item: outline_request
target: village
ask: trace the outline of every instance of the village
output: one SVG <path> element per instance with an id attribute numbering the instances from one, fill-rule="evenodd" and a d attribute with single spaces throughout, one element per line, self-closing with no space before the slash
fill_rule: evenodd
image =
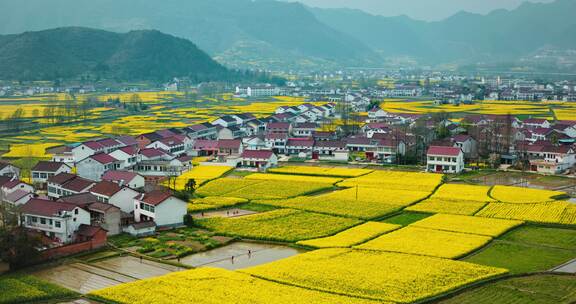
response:
<path id="1" fill-rule="evenodd" d="M 29 182 L 22 182 L 20 169 L 8 163 L 0 164 L 1 201 L 12 207 L 17 216 L 19 225 L 42 236 L 47 260 L 105 246 L 107 237 L 125 233 L 135 236 L 151 235 L 158 229 L 183 226 L 187 212 L 187 201 L 178 197 L 170 187 L 170 181 L 194 169 L 194 158 L 203 158 L 201 166 L 221 166 L 260 173 L 286 162 L 305 162 L 347 165 L 421 165 L 422 171 L 437 173 L 455 174 L 478 169 L 482 160 L 482 166 L 552 175 L 573 175 L 576 162 L 574 141 L 576 137 L 576 121 L 550 121 L 543 119 L 520 119 L 506 115 L 470 115 L 455 123 L 448 118 L 427 115 L 397 114 L 387 112 L 376 106 L 369 110 L 365 122 L 353 121 L 343 116 L 340 103 L 329 102 L 321 105 L 306 103 L 296 106 L 280 106 L 271 117 L 258 118 L 249 113 L 222 116 L 212 121 L 183 128 L 172 128 L 139 135 L 99 139 L 51 148 L 48 152 L 53 156 L 51 161 L 41 161 L 31 169 Z M 354 108 L 363 108 L 370 103 L 358 96 L 345 105 Z M 321 131 L 324 126 L 333 125 L 336 119 L 343 121 L 334 131 Z"/>

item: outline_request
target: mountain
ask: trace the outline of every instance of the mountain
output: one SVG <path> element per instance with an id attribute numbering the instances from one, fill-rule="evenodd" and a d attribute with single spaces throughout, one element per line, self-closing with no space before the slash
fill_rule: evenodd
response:
<path id="1" fill-rule="evenodd" d="M 380 67 L 386 60 L 405 57 L 421 64 L 440 64 L 513 63 L 529 57 L 543 49 L 553 49 L 560 54 L 563 50 L 576 49 L 576 19 L 572 17 L 576 8 L 576 0 L 557 0 L 551 3 L 526 3 L 513 10 L 500 10 L 484 15 L 462 12 L 444 20 L 435 22 L 418 21 L 405 16 L 385 17 L 351 9 L 320 9 L 307 7 L 301 4 L 269 0 L 19 0 L 1 0 L 0 5 L 0 34 L 11 34 L 34 30 L 68 26 L 82 26 L 118 32 L 153 29 L 191 40 L 222 64 L 236 68 L 278 69 L 307 68 L 313 69 L 358 66 Z"/>
<path id="2" fill-rule="evenodd" d="M 376 54 L 363 43 L 352 37 L 323 24 L 304 6 L 298 3 L 289 3 L 267 0 L 165 0 L 159 1 L 139 0 L 3 0 L 0 3 L 0 34 L 20 33 L 26 31 L 67 26 L 82 26 L 120 32 L 141 29 L 155 29 L 194 41 L 198 46 L 223 63 L 233 67 L 277 68 L 334 65 L 338 64 L 359 65 L 373 62 Z"/>
<path id="3" fill-rule="evenodd" d="M 154 31 L 139 30 L 122 34 L 80 27 L 67 27 L 35 32 L 26 32 L 21 34 L 0 36 L 0 79 L 43 80 L 77 77 L 81 75 L 92 75 L 124 80 L 165 80 L 175 77 L 187 76 L 199 80 L 209 80 L 230 77 L 231 72 L 213 60 L 190 41 Z"/>
<path id="4" fill-rule="evenodd" d="M 442 21 L 434 22 L 426 22 L 414 20 L 407 17 L 386 17 L 369 14 L 358 10 L 340 9 L 309 9 L 318 20 L 335 29 L 358 39 L 385 56 L 414 56 L 426 62 L 453 62 L 510 61 L 532 53 L 544 47 L 555 47 L 567 49 L 576 49 L 576 19 L 572 16 L 576 10 L 576 0 L 558 0 L 548 4 L 527 2 L 514 10 L 497 10 L 485 15 L 462 12 Z"/>

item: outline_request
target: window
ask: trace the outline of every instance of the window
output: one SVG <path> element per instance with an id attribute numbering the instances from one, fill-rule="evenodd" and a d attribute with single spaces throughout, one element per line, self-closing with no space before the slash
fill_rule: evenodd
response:
<path id="1" fill-rule="evenodd" d="M 61 222 L 59 221 L 55 221 L 54 224 L 56 228 L 60 228 L 61 226 Z"/>
<path id="2" fill-rule="evenodd" d="M 31 220 L 34 224 L 35 223 L 38 221 L 38 218 L 33 216 L 32 215 Z"/>
<path id="3" fill-rule="evenodd" d="M 74 210 L 74 214 L 76 214 L 76 216 L 79 212 L 77 208 Z"/>
<path id="4" fill-rule="evenodd" d="M 46 219 L 44 218 L 40 218 L 40 223 L 44 225 L 46 224 Z"/>

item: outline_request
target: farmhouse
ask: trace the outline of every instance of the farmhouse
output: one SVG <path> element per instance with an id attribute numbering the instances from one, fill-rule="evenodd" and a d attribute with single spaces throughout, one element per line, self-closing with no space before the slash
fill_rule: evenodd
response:
<path id="1" fill-rule="evenodd" d="M 90 190 L 90 193 L 95 196 L 98 200 L 100 202 L 113 205 L 119 208 L 124 212 L 129 213 L 133 211 L 133 199 L 140 193 L 136 191 L 127 187 L 123 187 L 115 183 L 107 181 L 101 181 L 93 186 Z"/>
<path id="2" fill-rule="evenodd" d="M 104 153 L 100 153 L 88 157 L 85 159 L 77 163 L 78 175 L 84 178 L 90 179 L 96 181 L 100 181 L 105 172 L 113 170 L 123 169 L 122 168 L 123 161 L 117 159 L 108 154 Z"/>
<path id="3" fill-rule="evenodd" d="M 267 150 L 245 150 L 241 155 L 241 166 L 247 168 L 255 168 L 259 170 L 264 171 L 272 167 L 276 167 L 278 163 L 278 159 L 274 152 Z"/>
<path id="4" fill-rule="evenodd" d="M 73 241 L 76 233 L 81 225 L 90 225 L 90 216 L 89 212 L 74 204 L 70 203 L 60 202 L 38 199 L 33 199 L 20 207 L 19 212 L 20 214 L 19 221 L 22 226 L 28 229 L 40 232 L 53 241 L 60 244 L 69 243 Z"/>
<path id="5" fill-rule="evenodd" d="M 144 177 L 134 172 L 126 171 L 108 171 L 103 175 L 102 180 L 104 181 L 108 181 L 116 183 L 121 186 L 125 186 L 133 189 L 137 189 L 144 188 L 145 184 L 145 180 Z"/>
<path id="6" fill-rule="evenodd" d="M 48 196 L 53 199 L 57 199 L 64 196 L 68 196 L 86 192 L 96 183 L 73 174 L 65 173 L 61 173 L 48 179 Z"/>
<path id="7" fill-rule="evenodd" d="M 90 193 L 83 193 L 60 198 L 58 201 L 77 205 L 90 213 L 90 225 L 101 227 L 107 231 L 109 235 L 115 235 L 121 233 L 121 228 L 123 212 L 117 207 L 110 204 L 102 203 L 97 197 Z"/>
<path id="8" fill-rule="evenodd" d="M 134 218 L 136 222 L 146 222 L 153 221 L 158 227 L 175 226 L 183 225 L 184 217 L 187 213 L 187 203 L 179 199 L 174 197 L 169 193 L 161 191 L 154 191 L 145 194 L 141 194 L 134 199 Z"/>
<path id="9" fill-rule="evenodd" d="M 455 147 L 435 146 L 431 146 L 427 152 L 427 172 L 444 173 L 461 173 L 464 169 L 464 154 L 460 148 Z"/>
<path id="10" fill-rule="evenodd" d="M 39 185 L 43 185 L 45 186 L 49 178 L 58 174 L 63 173 L 72 173 L 72 168 L 65 163 L 61 162 L 55 162 L 41 161 L 31 169 L 31 180 L 33 184 Z"/>
<path id="11" fill-rule="evenodd" d="M 20 169 L 13 165 L 9 163 L 3 162 L 0 161 L 0 176 L 17 177 L 21 176 L 20 175 Z"/>
<path id="12" fill-rule="evenodd" d="M 137 146 L 127 146 L 116 150 L 110 153 L 109 155 L 118 160 L 122 162 L 121 167 L 124 168 L 130 168 L 137 164 L 139 160 L 139 150 Z"/>

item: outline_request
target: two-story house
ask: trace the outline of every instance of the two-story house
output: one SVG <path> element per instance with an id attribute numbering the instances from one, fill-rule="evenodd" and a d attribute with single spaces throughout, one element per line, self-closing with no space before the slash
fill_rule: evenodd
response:
<path id="1" fill-rule="evenodd" d="M 58 174 L 63 173 L 71 173 L 72 169 L 70 166 L 63 162 L 43 161 L 39 161 L 31 170 L 31 180 L 33 184 L 38 185 L 45 187 L 46 184 L 49 178 Z"/>
<path id="2" fill-rule="evenodd" d="M 100 153 L 98 154 L 92 155 L 84 159 L 77 163 L 77 172 L 79 176 L 85 178 L 96 181 L 100 181 L 105 172 L 115 170 L 123 169 L 122 166 L 124 162 L 115 158 L 108 154 L 104 153 Z"/>
<path id="3" fill-rule="evenodd" d="M 43 234 L 57 243 L 64 244 L 74 241 L 75 234 L 81 225 L 90 225 L 90 216 L 89 212 L 74 204 L 64 202 L 60 202 L 38 199 L 33 199 L 20 207 L 19 212 L 20 216 L 19 219 L 20 225 L 27 229 L 39 232 Z"/>
<path id="4" fill-rule="evenodd" d="M 88 191 L 95 183 L 95 182 L 78 176 L 73 174 L 65 173 L 61 173 L 48 179 L 48 197 L 55 199 L 76 194 L 88 192 Z"/>
<path id="5" fill-rule="evenodd" d="M 161 191 L 154 191 L 145 194 L 141 194 L 134 199 L 134 218 L 136 222 L 147 222 L 151 221 L 155 222 L 158 227 L 166 227 L 183 225 L 184 217 L 187 213 L 187 202 L 181 200 L 173 196 L 169 193 Z"/>
<path id="6" fill-rule="evenodd" d="M 444 173 L 461 173 L 464 169 L 465 164 L 464 161 L 464 154 L 460 148 L 455 147 L 435 146 L 431 146 L 427 152 L 427 172 Z"/>

